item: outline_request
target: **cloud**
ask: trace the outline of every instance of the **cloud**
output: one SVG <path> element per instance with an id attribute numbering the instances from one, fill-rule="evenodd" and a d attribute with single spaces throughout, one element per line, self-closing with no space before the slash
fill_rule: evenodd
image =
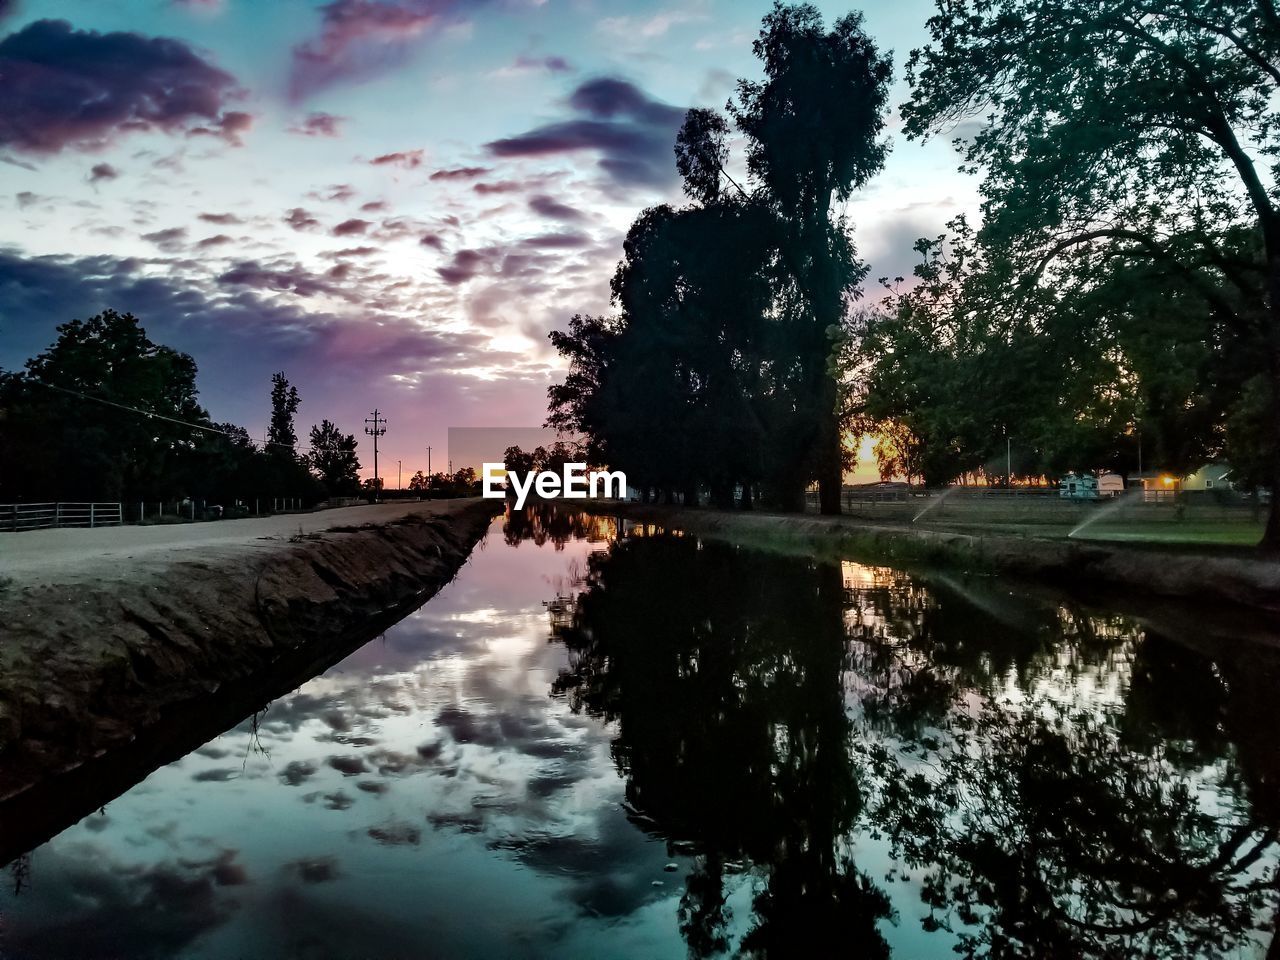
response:
<path id="1" fill-rule="evenodd" d="M 38 20 L 0 41 L 0 145 L 35 153 L 56 153 L 67 147 L 95 150 L 125 132 L 156 130 L 171 132 L 193 129 L 236 131 L 246 114 L 225 111 L 228 102 L 238 96 L 234 77 L 206 61 L 180 40 L 122 32 L 103 33 L 77 30 L 63 20 Z"/>
<path id="2" fill-rule="evenodd" d="M 529 198 L 528 205 L 531 210 L 547 218 L 570 222 L 576 222 L 585 219 L 585 215 L 576 208 L 561 202 L 546 194 L 538 194 Z"/>
<path id="3" fill-rule="evenodd" d="M 667 185 L 675 179 L 672 152 L 675 134 L 684 118 L 685 111 L 650 98 L 632 84 L 621 79 L 604 77 L 584 82 L 573 91 L 568 102 L 576 117 L 544 125 L 515 136 L 489 142 L 486 147 L 492 155 L 500 157 L 539 157 L 588 151 L 598 154 L 598 165 L 613 182 L 620 184 Z"/>
<path id="4" fill-rule="evenodd" d="M 429 180 L 434 181 L 441 181 L 465 179 L 472 179 L 489 173 L 489 168 L 472 166 L 437 170 L 430 175 Z"/>
<path id="5" fill-rule="evenodd" d="M 187 137 L 208 136 L 220 138 L 232 146 L 238 147 L 243 145 L 241 134 L 247 131 L 253 124 L 253 115 L 239 111 L 230 111 L 225 113 L 213 124 L 209 126 L 199 126 L 191 128 L 187 133 Z"/>
<path id="6" fill-rule="evenodd" d="M 336 137 L 340 136 L 340 125 L 345 122 L 346 118 L 323 112 L 310 112 L 303 121 L 288 128 L 288 132 L 306 136 L 313 136 Z"/>
<path id="7" fill-rule="evenodd" d="M 220 234 L 207 237 L 197 242 L 196 247 L 202 249 L 207 249 L 233 242 L 233 238 L 225 234 Z"/>
<path id="8" fill-rule="evenodd" d="M 199 213 L 198 219 L 205 222 L 220 225 L 227 225 L 240 224 L 244 221 L 236 215 L 229 213 Z"/>
<path id="9" fill-rule="evenodd" d="M 386 210 L 389 205 L 384 201 L 371 201 L 362 204 L 359 209 L 363 212 L 382 212 Z"/>
<path id="10" fill-rule="evenodd" d="M 424 234 L 420 239 L 419 243 L 424 246 L 432 247 L 438 250 L 443 250 L 444 246 L 444 242 L 439 234 L 433 232 Z"/>
<path id="11" fill-rule="evenodd" d="M 500 77 L 520 76 L 532 72 L 539 72 L 560 73 L 571 72 L 575 69 L 570 62 L 562 56 L 552 55 L 537 57 L 522 55 L 516 58 L 510 65 L 494 71 L 494 75 Z"/>
<path id="12" fill-rule="evenodd" d="M 302 208 L 292 208 L 283 219 L 291 228 L 297 231 L 303 231 L 313 229 L 319 226 L 319 221 L 306 210 Z"/>
<path id="13" fill-rule="evenodd" d="M 254 261 L 240 261 L 217 277 L 217 283 L 224 286 L 242 286 L 265 290 L 290 293 L 304 297 L 338 294 L 339 292 L 332 284 L 295 263 L 283 268 L 269 267 Z"/>
<path id="14" fill-rule="evenodd" d="M 46 198 L 31 191 L 22 191 L 15 194 L 16 203 L 19 209 L 24 209 L 40 202 Z"/>
<path id="15" fill-rule="evenodd" d="M 340 236 L 363 235 L 371 224 L 371 222 L 366 220 L 355 218 L 351 218 L 340 223 L 333 228 L 331 232 L 335 236 Z"/>
<path id="16" fill-rule="evenodd" d="M 91 184 L 95 184 L 103 180 L 113 180 L 119 177 L 119 171 L 109 163 L 103 162 L 92 166 L 88 179 Z"/>
<path id="17" fill-rule="evenodd" d="M 370 165 L 379 166 L 387 165 L 402 167 L 406 169 L 418 168 L 423 162 L 424 149 L 419 149 L 389 153 L 376 157 L 369 161 Z"/>
<path id="18" fill-rule="evenodd" d="M 457 0 L 333 0 L 320 8 L 321 23 L 319 35 L 295 46 L 292 52 L 290 94 L 295 100 L 336 84 L 362 81 L 394 69 L 404 63 L 414 50 L 449 26 L 465 22 L 467 13 L 476 3 L 465 4 Z"/>
<path id="19" fill-rule="evenodd" d="M 472 189 L 477 193 L 481 195 L 500 194 L 519 191 L 523 185 L 516 181 L 506 180 L 491 183 L 487 182 L 479 182 L 475 184 Z"/>
<path id="20" fill-rule="evenodd" d="M 154 244 L 164 252 L 172 253 L 179 252 L 186 247 L 187 231 L 185 227 L 174 227 L 140 235 L 144 239 Z"/>
<path id="21" fill-rule="evenodd" d="M 551 249 L 563 249 L 580 248 L 590 246 L 591 240 L 587 235 L 577 232 L 567 231 L 565 232 L 553 232 L 530 237 L 522 241 L 524 245 L 538 248 Z"/>
<path id="22" fill-rule="evenodd" d="M 464 283 L 472 278 L 484 267 L 489 264 L 492 258 L 490 252 L 473 249 L 463 249 L 456 252 L 448 265 L 437 268 L 438 275 L 448 284 L 455 285 Z"/>
<path id="23" fill-rule="evenodd" d="M 674 26 L 687 23 L 703 21 L 709 19 L 706 14 L 682 10 L 660 11 L 648 18 L 623 16 L 606 18 L 598 22 L 597 27 L 604 32 L 628 39 L 652 39 L 663 36 Z"/>

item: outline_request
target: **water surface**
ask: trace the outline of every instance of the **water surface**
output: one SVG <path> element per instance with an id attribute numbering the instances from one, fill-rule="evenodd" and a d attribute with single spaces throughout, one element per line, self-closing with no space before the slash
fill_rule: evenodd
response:
<path id="1" fill-rule="evenodd" d="M 500 520 L 456 580 L 423 608 L 336 666 L 142 783 L 11 865 L 0 901 L 0 957 L 627 957 L 794 956 L 831 942 L 853 956 L 1263 957 L 1276 904 L 1276 658 L 1267 648 L 1237 640 L 1212 613 L 1129 617 L 1010 582 L 772 555 L 543 510 Z"/>

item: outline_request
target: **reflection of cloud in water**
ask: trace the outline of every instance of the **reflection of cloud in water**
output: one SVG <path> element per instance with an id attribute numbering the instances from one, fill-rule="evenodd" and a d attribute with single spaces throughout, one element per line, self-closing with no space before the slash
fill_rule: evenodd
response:
<path id="1" fill-rule="evenodd" d="M 38 881 L 23 894 L 22 910 L 5 910 L 1 947 L 4 957 L 25 958 L 109 957 L 164 958 L 176 956 L 202 934 L 226 922 L 238 907 L 225 888 L 245 883 L 248 878 L 234 851 L 224 851 L 206 860 L 167 860 L 140 865 L 122 862 L 100 847 L 86 842 L 46 847 L 40 851 Z"/>
<path id="2" fill-rule="evenodd" d="M 448 956 L 511 955 L 570 935 L 563 912 L 566 899 L 585 915 L 618 918 L 675 891 L 652 886 L 665 879 L 666 849 L 630 825 L 619 805 L 624 793 L 609 752 L 611 732 L 548 694 L 566 656 L 562 645 L 549 643 L 544 600 L 548 584 L 585 556 L 587 545 L 571 543 L 566 551 L 511 549 L 498 541 L 476 556 L 460 577 L 428 605 L 330 670 L 111 803 L 111 817 L 92 817 L 34 853 L 35 894 L 24 893 L 11 925 L 28 945 L 58 927 L 75 884 L 120 888 L 108 898 L 122 944 L 142 943 L 122 956 L 178 956 L 197 936 L 206 955 L 418 956 L 424 943 Z M 468 920 L 480 899 L 502 899 L 505 910 L 479 933 Z M 91 836 L 105 851 L 79 861 L 74 881 L 65 860 L 73 844 Z M 166 892 L 178 899 L 162 920 L 137 906 Z M 232 863 L 206 837 L 235 836 L 244 854 Z M 253 878 L 238 908 L 218 896 Z M 513 860 L 543 876 L 533 886 Z"/>

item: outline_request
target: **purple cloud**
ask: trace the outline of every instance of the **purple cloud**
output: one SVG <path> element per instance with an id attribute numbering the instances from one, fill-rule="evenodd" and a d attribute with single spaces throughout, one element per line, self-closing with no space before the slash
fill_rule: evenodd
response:
<path id="1" fill-rule="evenodd" d="M 580 248 L 590 246 L 592 240 L 586 235 L 581 233 L 567 231 L 542 234 L 525 239 L 521 242 L 527 246 L 544 249 L 565 249 Z"/>
<path id="2" fill-rule="evenodd" d="M 233 238 L 225 234 L 219 234 L 207 237 L 197 242 L 196 247 L 202 249 L 207 249 L 233 242 Z"/>
<path id="3" fill-rule="evenodd" d="M 531 210 L 547 218 L 570 222 L 582 221 L 586 216 L 576 208 L 561 202 L 546 194 L 538 194 L 529 198 L 528 205 Z"/>
<path id="4" fill-rule="evenodd" d="M 432 181 L 440 181 L 466 179 L 472 179 L 488 173 L 490 168 L 484 167 L 460 167 L 449 169 L 441 169 L 434 172 L 428 177 Z"/>
<path id="5" fill-rule="evenodd" d="M 224 110 L 237 93 L 234 77 L 204 60 L 182 41 L 127 32 L 104 33 L 76 30 L 66 21 L 40 19 L 0 41 L 0 144 L 35 153 L 55 153 L 67 147 L 94 150 L 124 132 L 160 129 L 167 132 L 194 129 L 223 131 L 248 115 Z"/>
<path id="6" fill-rule="evenodd" d="M 490 153 L 499 157 L 534 157 L 590 151 L 599 154 L 598 165 L 615 183 L 659 185 L 670 183 L 675 177 L 672 142 L 686 111 L 651 99 L 632 84 L 616 78 L 598 78 L 583 83 L 574 90 L 567 102 L 578 117 L 541 126 L 513 137 L 496 140 L 485 145 Z"/>
<path id="7" fill-rule="evenodd" d="M 170 253 L 180 252 L 186 245 L 187 231 L 185 227 L 174 227 L 140 235 L 143 239 L 155 244 L 160 250 Z"/>
<path id="8" fill-rule="evenodd" d="M 399 151 L 378 156 L 369 161 L 370 165 L 381 166 L 385 165 L 398 166 L 408 169 L 416 168 L 422 165 L 424 149 L 416 149 L 405 151 Z"/>
<path id="9" fill-rule="evenodd" d="M 450 264 L 437 268 L 438 275 L 447 283 L 454 285 L 459 285 L 471 279 L 485 266 L 493 259 L 488 252 L 472 249 L 464 249 L 456 252 L 453 256 Z"/>
<path id="10" fill-rule="evenodd" d="M 351 218 L 340 223 L 334 227 L 331 231 L 333 235 L 338 237 L 356 235 L 363 235 L 371 224 L 370 221 L 357 218 Z"/>
<path id="11" fill-rule="evenodd" d="M 119 171 L 109 163 L 103 162 L 92 166 L 88 179 L 91 184 L 95 184 L 103 180 L 112 180 L 119 177 Z"/>
<path id="12" fill-rule="evenodd" d="M 313 229 L 319 225 L 319 221 L 303 208 L 292 208 L 283 219 L 291 228 L 297 231 L 301 231 Z"/>
<path id="13" fill-rule="evenodd" d="M 303 121 L 288 128 L 288 132 L 306 136 L 339 137 L 341 124 L 345 122 L 346 118 L 319 111 L 309 113 Z"/>
<path id="14" fill-rule="evenodd" d="M 321 26 L 319 35 L 293 48 L 290 93 L 295 100 L 338 83 L 359 81 L 391 70 L 403 63 L 416 47 L 437 35 L 444 27 L 465 21 L 465 15 L 476 2 L 464 3 L 459 0 L 334 0 L 320 8 Z"/>
<path id="15" fill-rule="evenodd" d="M 229 213 L 199 213 L 198 219 L 205 222 L 220 225 L 229 225 L 240 224 L 243 222 L 239 216 Z"/>

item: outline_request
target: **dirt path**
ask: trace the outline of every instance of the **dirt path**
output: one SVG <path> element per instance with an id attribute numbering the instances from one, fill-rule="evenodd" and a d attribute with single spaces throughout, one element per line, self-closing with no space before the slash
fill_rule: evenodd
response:
<path id="1" fill-rule="evenodd" d="M 269 552 L 283 542 L 336 529 L 391 522 L 412 515 L 449 515 L 469 500 L 434 500 L 364 505 L 305 513 L 194 523 L 42 530 L 20 533 L 0 533 L 0 576 L 16 583 L 39 581 L 69 582 L 91 577 L 109 567 L 115 575 L 130 561 L 162 562 Z"/>

